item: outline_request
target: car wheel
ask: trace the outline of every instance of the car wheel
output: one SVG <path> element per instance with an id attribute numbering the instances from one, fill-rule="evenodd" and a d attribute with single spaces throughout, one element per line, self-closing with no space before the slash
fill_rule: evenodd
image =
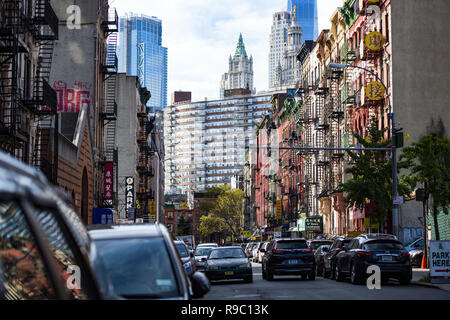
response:
<path id="1" fill-rule="evenodd" d="M 266 277 L 268 281 L 272 281 L 273 279 L 273 274 L 268 270 L 267 269 Z"/>
<path id="2" fill-rule="evenodd" d="M 337 266 L 339 265 L 336 265 L 335 270 L 335 280 L 339 282 L 343 280 L 342 274 L 339 267 Z"/>
<path id="3" fill-rule="evenodd" d="M 266 278 L 266 273 L 264 269 L 264 267 L 262 267 L 262 279 L 265 280 Z"/>
<path id="4" fill-rule="evenodd" d="M 249 276 L 245 278 L 244 277 L 244 281 L 247 283 L 252 283 L 253 281 L 253 276 Z"/>
<path id="5" fill-rule="evenodd" d="M 361 282 L 361 278 L 359 274 L 357 273 L 356 268 L 354 264 L 352 264 L 351 269 L 351 274 L 350 279 L 352 284 L 360 284 Z"/>
<path id="6" fill-rule="evenodd" d="M 315 274 L 316 276 L 320 276 L 321 272 L 320 268 L 318 264 L 316 264 L 315 269 Z"/>
<path id="7" fill-rule="evenodd" d="M 333 264 L 331 264 L 330 273 L 330 279 L 335 280 L 335 268 Z"/>
<path id="8" fill-rule="evenodd" d="M 309 280 L 315 280 L 316 274 L 314 271 L 311 271 L 308 275 Z"/>
<path id="9" fill-rule="evenodd" d="M 329 278 L 329 276 L 330 276 L 328 271 L 327 271 L 325 266 L 323 266 L 323 272 L 322 274 L 323 278 Z"/>

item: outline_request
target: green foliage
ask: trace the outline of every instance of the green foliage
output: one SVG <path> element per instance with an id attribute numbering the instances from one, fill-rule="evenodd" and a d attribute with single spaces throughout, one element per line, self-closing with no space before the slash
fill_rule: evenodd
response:
<path id="1" fill-rule="evenodd" d="M 211 192 L 219 192 L 217 199 L 214 199 L 214 203 L 210 208 L 207 215 L 202 216 L 200 219 L 200 231 L 203 235 L 207 235 L 224 230 L 230 233 L 235 237 L 239 237 L 242 229 L 241 223 L 243 204 L 243 191 L 239 189 L 233 189 L 232 191 L 230 186 L 225 186 L 218 189 L 211 190 Z"/>
<path id="2" fill-rule="evenodd" d="M 424 187 L 425 198 L 432 197 L 433 215 L 435 219 L 435 223 L 437 223 L 437 215 L 440 208 L 447 214 L 449 213 L 450 201 L 450 139 L 443 137 L 439 137 L 437 133 L 431 133 L 421 137 L 418 142 L 414 143 L 409 147 L 405 147 L 400 157 L 399 168 L 410 171 L 404 177 L 414 189 L 418 184 L 422 184 Z M 439 236 L 437 232 L 438 241 Z M 435 227 L 437 231 L 437 225 Z"/>
<path id="3" fill-rule="evenodd" d="M 178 224 L 176 232 L 177 235 L 180 236 L 190 235 L 191 233 L 191 222 L 185 219 L 184 216 L 181 216 L 179 221 Z"/>
<path id="4" fill-rule="evenodd" d="M 340 191 L 346 193 L 345 202 L 348 207 L 354 206 L 362 210 L 368 202 L 375 205 L 374 211 L 370 213 L 374 221 L 380 222 L 392 208 L 392 161 L 386 157 L 384 152 L 367 150 L 369 151 L 358 152 L 348 151 L 347 152 L 351 159 L 352 166 L 346 170 L 346 174 L 351 174 L 352 178 L 345 183 L 341 185 Z M 369 128 L 369 134 L 366 139 L 357 134 L 354 135 L 362 147 L 369 148 L 388 148 L 391 142 L 390 140 L 385 140 L 383 136 L 385 130 L 378 130 L 376 119 L 372 119 L 372 124 Z"/>

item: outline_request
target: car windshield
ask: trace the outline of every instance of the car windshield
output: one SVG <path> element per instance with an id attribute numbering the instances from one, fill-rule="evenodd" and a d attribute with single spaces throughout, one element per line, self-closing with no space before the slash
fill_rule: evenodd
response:
<path id="1" fill-rule="evenodd" d="M 242 249 L 238 248 L 233 248 L 231 249 L 223 249 L 213 250 L 210 252 L 209 259 L 217 259 L 236 258 L 246 258 L 246 256 Z"/>
<path id="2" fill-rule="evenodd" d="M 185 258 L 183 257 L 187 257 L 189 256 L 189 252 L 188 252 L 185 244 L 181 243 L 176 243 L 176 247 L 179 253 L 180 257 Z"/>
<path id="3" fill-rule="evenodd" d="M 405 248 L 404 247 L 401 243 L 392 241 L 372 241 L 363 245 L 363 250 L 369 250 L 373 251 L 384 250 L 402 250 Z"/>
<path id="4" fill-rule="evenodd" d="M 195 252 L 195 256 L 207 256 L 212 249 L 213 248 L 203 247 L 199 247 L 201 248 L 197 248 Z"/>
<path id="5" fill-rule="evenodd" d="M 176 279 L 172 265 L 163 239 L 159 238 L 140 239 L 122 239 L 98 240 L 96 243 L 99 253 L 108 274 L 118 295 L 127 298 L 167 298 L 180 296 Z"/>
<path id="6" fill-rule="evenodd" d="M 310 246 L 312 249 L 316 249 L 322 245 L 328 245 L 331 243 L 329 242 L 326 241 L 322 242 L 312 242 L 311 241 Z"/>
<path id="7" fill-rule="evenodd" d="M 303 240 L 298 240 L 300 241 L 278 241 L 276 245 L 276 249 L 307 249 L 308 247 L 307 243 Z"/>

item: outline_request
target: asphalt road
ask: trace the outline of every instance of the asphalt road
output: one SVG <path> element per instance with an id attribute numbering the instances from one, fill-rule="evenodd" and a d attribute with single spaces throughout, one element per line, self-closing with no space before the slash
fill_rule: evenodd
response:
<path id="1" fill-rule="evenodd" d="M 214 282 L 211 283 L 211 291 L 202 300 L 450 300 L 450 292 L 438 289 L 411 284 L 407 286 L 402 286 L 394 280 L 382 285 L 380 290 L 369 290 L 366 285 L 352 285 L 348 279 L 342 282 L 338 282 L 334 280 L 318 277 L 314 280 L 301 280 L 301 276 L 274 276 L 274 281 L 267 281 L 262 279 L 260 264 L 253 263 L 253 283 L 245 283 L 241 281 L 230 280 Z"/>

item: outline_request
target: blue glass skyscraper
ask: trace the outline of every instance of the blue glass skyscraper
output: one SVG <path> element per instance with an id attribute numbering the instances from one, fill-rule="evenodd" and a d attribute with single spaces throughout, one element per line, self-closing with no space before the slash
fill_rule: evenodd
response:
<path id="1" fill-rule="evenodd" d="M 317 0 L 288 0 L 287 11 L 293 11 L 296 5 L 296 14 L 298 18 L 298 24 L 302 27 L 303 33 L 303 41 L 309 40 L 316 41 L 318 36 L 318 17 Z"/>
<path id="2" fill-rule="evenodd" d="M 153 112 L 163 109 L 167 104 L 167 61 L 168 49 L 162 46 L 162 25 L 161 21 L 155 17 L 150 17 L 143 15 L 128 14 L 120 18 L 119 25 L 119 45 L 118 49 L 119 71 L 131 76 L 138 76 L 142 87 L 146 87 L 151 93 L 151 97 L 147 104 Z"/>

